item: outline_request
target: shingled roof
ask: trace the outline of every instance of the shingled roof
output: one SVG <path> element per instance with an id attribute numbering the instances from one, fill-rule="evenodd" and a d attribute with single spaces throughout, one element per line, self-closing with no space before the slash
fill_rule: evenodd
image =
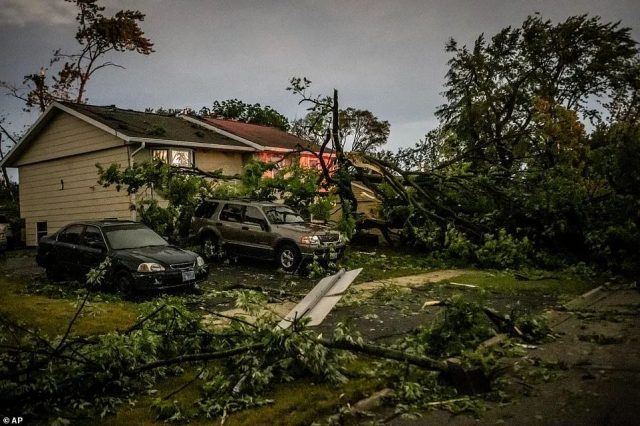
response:
<path id="1" fill-rule="evenodd" d="M 161 140 L 195 142 L 233 147 L 248 147 L 243 143 L 175 116 L 116 108 L 115 106 L 103 106 L 69 103 L 61 103 L 61 104 L 103 124 L 131 138 L 148 138 Z"/>
<path id="2" fill-rule="evenodd" d="M 320 148 L 316 143 L 309 141 L 279 129 L 262 125 L 252 124 L 230 120 L 211 117 L 204 117 L 201 120 L 221 130 L 232 134 L 261 146 L 265 149 L 274 148 L 290 150 L 295 150 L 301 147 L 312 149 L 316 151 Z"/>

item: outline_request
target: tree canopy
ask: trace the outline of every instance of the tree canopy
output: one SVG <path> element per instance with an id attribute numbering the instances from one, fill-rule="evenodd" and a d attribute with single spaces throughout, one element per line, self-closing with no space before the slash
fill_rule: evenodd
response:
<path id="1" fill-rule="evenodd" d="M 200 114 L 214 116 L 219 118 L 235 120 L 247 123 L 263 125 L 277 128 L 287 132 L 290 126 L 286 117 L 268 105 L 264 107 L 258 103 L 252 104 L 246 103 L 238 99 L 228 99 L 230 100 L 214 101 L 212 108 L 204 107 L 200 110 Z"/>
<path id="2" fill-rule="evenodd" d="M 153 44 L 138 24 L 144 20 L 145 14 L 136 10 L 121 10 L 112 16 L 105 16 L 102 12 L 106 9 L 99 5 L 97 0 L 64 0 L 75 5 L 78 10 L 76 20 L 78 25 L 75 36 L 79 46 L 76 52 L 69 53 L 59 49 L 54 52 L 48 67 L 42 67 L 39 72 L 25 75 L 22 88 L 3 81 L 1 85 L 13 96 L 23 101 L 27 110 L 35 108 L 42 112 L 51 103 L 58 100 L 85 104 L 87 85 L 96 72 L 107 67 L 123 67 L 107 59 L 107 55 L 112 52 L 135 52 L 146 56 L 153 52 Z M 59 69 L 50 73 L 55 66 Z"/>
<path id="3" fill-rule="evenodd" d="M 639 159 L 637 153 L 640 125 L 638 121 L 639 51 L 628 29 L 616 23 L 603 23 L 599 17 L 575 16 L 556 24 L 537 15 L 526 19 L 519 28 L 507 27 L 489 39 L 480 34 L 472 47 L 460 46 L 452 39 L 445 48 L 451 55 L 444 93 L 447 102 L 436 111 L 441 125 L 413 148 L 403 149 L 396 155 L 386 153 L 373 160 L 385 171 L 396 196 L 387 197 L 386 217 L 403 223 L 407 240 L 414 244 L 477 261 L 488 258 L 494 266 L 507 266 L 524 261 L 520 254 L 528 252 L 528 260 L 553 266 L 558 262 L 593 261 L 615 271 L 640 271 L 640 219 L 637 188 Z"/>
<path id="4" fill-rule="evenodd" d="M 488 41 L 484 35 L 479 36 L 472 47 L 461 46 L 453 39 L 446 44 L 446 51 L 452 54 L 446 79 L 444 95 L 448 101 L 437 110 L 444 131 L 450 131 L 456 136 L 448 142 L 452 155 L 462 155 L 478 166 L 500 166 L 508 172 L 521 169 L 523 165 L 539 162 L 545 166 L 552 165 L 560 153 L 575 150 L 579 139 L 584 136 L 581 119 L 586 119 L 595 125 L 600 124 L 625 103 L 622 99 L 632 90 L 637 101 L 638 73 L 638 53 L 636 43 L 631 37 L 629 28 L 621 28 L 619 23 L 603 23 L 600 18 L 583 15 L 568 18 L 565 22 L 555 24 L 538 16 L 528 17 L 519 28 L 506 27 Z M 607 104 L 613 98 L 616 102 Z"/>

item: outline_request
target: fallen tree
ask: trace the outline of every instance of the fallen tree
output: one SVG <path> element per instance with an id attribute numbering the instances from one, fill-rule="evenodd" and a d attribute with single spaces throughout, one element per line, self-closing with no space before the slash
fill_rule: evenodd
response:
<path id="1" fill-rule="evenodd" d="M 11 407 L 34 419 L 63 424 L 69 419 L 91 418 L 113 413 L 124 400 L 153 387 L 157 380 L 193 366 L 198 369 L 197 380 L 202 387 L 200 400 L 194 401 L 199 415 L 211 418 L 223 417 L 234 411 L 268 403 L 268 391 L 277 383 L 310 376 L 317 380 L 339 383 L 347 380 L 349 353 L 385 361 L 390 383 L 408 380 L 417 374 L 413 368 L 439 376 L 443 382 L 468 392 L 487 391 L 490 387 L 491 374 L 483 368 L 451 359 L 452 355 L 462 355 L 461 348 L 474 350 L 481 337 L 493 334 L 491 322 L 478 316 L 483 311 L 457 301 L 448 307 L 453 310 L 443 328 L 432 327 L 419 331 L 391 346 L 376 345 L 366 342 L 339 324 L 332 337 L 321 337 L 299 320 L 286 330 L 276 327 L 281 318 L 263 309 L 264 297 L 251 290 L 238 292 L 237 306 L 256 315 L 254 323 L 230 316 L 226 325 L 213 328 L 203 328 L 200 315 L 187 310 L 181 300 L 172 297 L 141 304 L 142 312 L 137 322 L 126 329 L 102 335 L 76 336 L 73 331 L 77 320 L 82 316 L 109 265 L 104 263 L 98 270 L 91 272 L 86 294 L 79 300 L 78 307 L 61 336 L 50 338 L 8 319 L 0 319 L 0 382 L 2 406 Z M 448 348 L 446 336 L 454 332 L 466 337 Z M 458 317 L 468 322 L 450 321 Z M 471 323 L 474 328 L 464 334 Z"/>

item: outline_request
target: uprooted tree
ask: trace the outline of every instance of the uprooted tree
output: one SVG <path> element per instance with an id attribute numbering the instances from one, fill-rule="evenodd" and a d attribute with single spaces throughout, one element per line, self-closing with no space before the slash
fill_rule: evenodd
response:
<path id="1" fill-rule="evenodd" d="M 529 260 L 557 267 L 557 259 L 594 261 L 618 271 L 640 271 L 640 218 L 637 207 L 638 172 L 640 59 L 636 42 L 630 37 L 630 29 L 603 22 L 598 17 L 576 16 L 557 24 L 534 15 L 525 20 L 520 28 L 506 28 L 488 40 L 483 35 L 469 48 L 450 41 L 445 48 L 452 54 L 445 84 L 446 103 L 436 111 L 441 125 L 413 148 L 402 149 L 398 154 L 361 154 L 351 157 L 351 163 L 361 170 L 372 170 L 384 178 L 384 185 L 368 185 L 384 200 L 386 219 L 404 228 L 405 243 L 494 266 L 515 266 Z"/>

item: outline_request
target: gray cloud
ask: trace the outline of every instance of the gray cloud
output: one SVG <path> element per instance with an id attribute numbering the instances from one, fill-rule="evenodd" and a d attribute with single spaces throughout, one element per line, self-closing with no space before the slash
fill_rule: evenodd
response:
<path id="1" fill-rule="evenodd" d="M 342 105 L 369 109 L 379 117 L 391 122 L 390 148 L 414 144 L 437 124 L 433 112 L 443 101 L 441 96 L 448 59 L 443 47 L 449 36 L 469 45 L 482 32 L 490 36 L 506 26 L 519 26 L 528 15 L 538 12 L 556 22 L 583 13 L 602 16 L 605 21 L 621 21 L 624 26 L 635 26 L 633 36 L 639 40 L 640 4 L 637 0 L 485 0 L 481 1 L 375 0 L 261 0 L 180 0 L 104 0 L 108 13 L 123 8 L 139 9 L 147 15 L 142 27 L 155 44 L 156 52 L 146 58 L 132 53 L 109 58 L 126 67 L 97 74 L 90 84 L 88 95 L 90 102 L 138 109 L 163 106 L 174 107 L 210 105 L 215 100 L 234 98 L 270 105 L 290 118 L 303 116 L 306 111 L 286 89 L 290 76 L 306 76 L 312 80 L 314 93 L 329 93 L 334 87 L 339 90 Z M 74 50 L 73 25 L 50 26 L 51 20 L 43 20 L 39 25 L 0 27 L 0 80 L 21 81 L 22 76 L 47 63 L 53 49 L 60 47 L 70 51 Z M 34 16 L 35 5 L 61 4 L 57 1 L 0 0 L 0 5 L 26 4 L 20 16 Z M 0 96 L 0 112 L 20 110 L 15 104 Z M 71 19 L 75 13 L 73 5 L 65 4 Z"/>
<path id="2" fill-rule="evenodd" d="M 0 25 L 14 25 L 20 27 L 29 24 L 37 24 L 64 25 L 73 23 L 76 15 L 74 8 L 68 3 L 63 0 L 0 0 Z"/>

